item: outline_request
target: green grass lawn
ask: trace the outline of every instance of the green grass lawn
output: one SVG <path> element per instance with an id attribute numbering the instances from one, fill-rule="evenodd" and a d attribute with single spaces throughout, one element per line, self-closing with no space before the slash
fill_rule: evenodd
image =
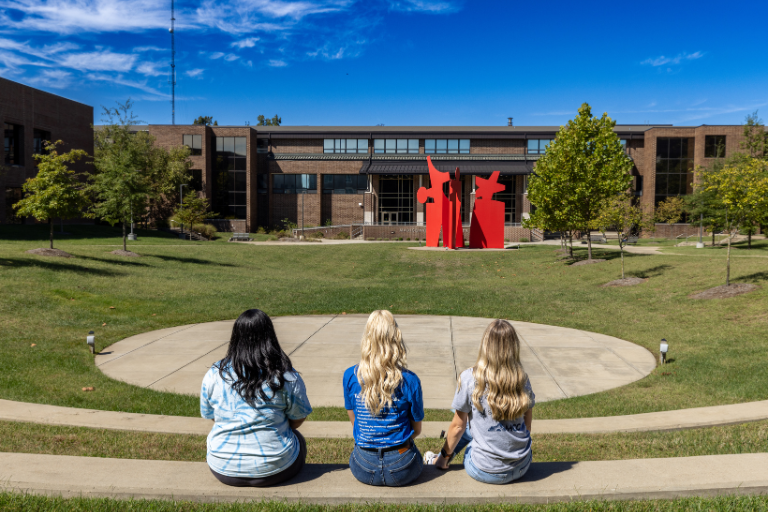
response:
<path id="1" fill-rule="evenodd" d="M 595 256 L 610 260 L 602 264 L 574 267 L 557 257 L 555 246 L 526 246 L 520 251 L 459 253 L 410 251 L 407 243 L 288 247 L 182 241 L 164 233 L 139 231 L 139 241 L 128 245 L 142 258 L 125 258 L 108 254 L 121 243 L 118 228 L 66 226 L 71 235 L 56 241 L 56 246 L 74 255 L 70 259 L 26 255 L 28 249 L 47 246 L 47 226 L 0 226 L 0 354 L 4 368 L 0 375 L 0 398 L 87 408 L 198 416 L 197 398 L 152 391 L 108 379 L 96 369 L 84 342 L 88 330 L 95 330 L 99 349 L 140 332 L 184 324 L 236 318 L 244 309 L 259 307 L 271 315 L 366 313 L 381 307 L 397 313 L 500 317 L 588 330 L 624 338 L 656 352 L 660 338 L 670 340 L 670 365 L 635 383 L 603 393 L 536 405 L 536 418 L 580 417 L 625 414 L 768 399 L 768 291 L 763 287 L 745 296 L 714 302 L 690 300 L 687 295 L 724 283 L 724 252 L 713 249 L 711 258 L 670 255 L 627 255 L 627 272 L 650 280 L 632 288 L 600 288 L 605 283 L 619 277 L 618 251 L 595 251 Z M 763 284 L 767 276 L 765 259 L 738 256 L 732 264 L 733 281 Z M 336 417 L 341 411 L 330 408 L 313 417 Z M 82 393 L 83 386 L 95 386 L 96 392 Z"/>

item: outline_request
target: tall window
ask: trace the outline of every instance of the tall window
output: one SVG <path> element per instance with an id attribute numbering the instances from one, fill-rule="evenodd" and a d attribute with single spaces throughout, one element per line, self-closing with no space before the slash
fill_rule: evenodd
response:
<path id="1" fill-rule="evenodd" d="M 425 154 L 470 154 L 470 139 L 425 139 Z"/>
<path id="2" fill-rule="evenodd" d="M 374 153 L 407 154 L 419 154 L 419 139 L 374 139 Z"/>
<path id="3" fill-rule="evenodd" d="M 390 224 L 405 223 L 409 223 L 413 222 L 414 199 L 413 186 L 413 176 L 407 175 L 393 175 L 391 176 L 380 176 L 379 181 L 379 217 L 381 222 Z"/>
<path id="4" fill-rule="evenodd" d="M 246 186 L 246 173 L 247 166 L 246 159 L 247 154 L 245 137 L 216 137 L 216 155 L 215 162 L 217 174 L 216 183 L 217 188 L 216 199 L 216 208 L 227 216 L 238 218 L 246 218 L 247 193 Z"/>
<path id="5" fill-rule="evenodd" d="M 272 190 L 273 194 L 290 194 L 313 193 L 317 192 L 317 174 L 273 174 L 273 183 Z"/>
<path id="6" fill-rule="evenodd" d="M 23 165 L 23 127 L 19 125 L 4 123 L 4 146 L 5 164 L 10 165 Z"/>
<path id="7" fill-rule="evenodd" d="M 268 139 L 257 139 L 257 153 L 268 153 Z"/>
<path id="8" fill-rule="evenodd" d="M 705 138 L 705 158 L 721 158 L 725 157 L 725 150 L 726 136 L 722 135 L 707 135 Z"/>
<path id="9" fill-rule="evenodd" d="M 198 192 L 203 191 L 203 187 L 202 170 L 200 169 L 190 169 L 191 178 L 189 184 L 190 188 Z"/>
<path id="10" fill-rule="evenodd" d="M 324 153 L 359 153 L 363 154 L 368 153 L 368 139 L 324 139 Z"/>
<path id="11" fill-rule="evenodd" d="M 257 174 L 257 193 L 264 194 L 268 193 L 269 189 L 269 174 Z"/>
<path id="12" fill-rule="evenodd" d="M 187 146 L 190 150 L 190 154 L 193 156 L 197 156 L 202 155 L 202 135 L 194 135 L 185 134 L 183 137 L 183 145 Z"/>
<path id="13" fill-rule="evenodd" d="M 546 146 L 554 141 L 551 139 L 528 139 L 527 154 L 544 154 L 546 151 Z"/>
<path id="14" fill-rule="evenodd" d="M 515 198 L 516 190 L 516 176 L 499 176 L 499 182 L 505 186 L 505 191 L 494 194 L 494 200 L 503 201 L 505 206 L 505 223 L 514 223 L 516 216 L 516 202 Z"/>
<path id="15" fill-rule="evenodd" d="M 6 203 L 5 214 L 6 212 L 5 223 L 10 224 L 22 224 L 25 218 L 17 216 L 17 212 L 12 206 L 23 198 L 23 191 L 21 187 L 7 187 L 5 193 Z"/>
<path id="16" fill-rule="evenodd" d="M 33 129 L 33 154 L 45 154 L 45 143 L 50 142 L 51 138 L 50 132 L 38 129 Z"/>
<path id="17" fill-rule="evenodd" d="M 367 192 L 368 179 L 367 175 L 323 175 L 323 194 L 361 194 Z"/>
<path id="18" fill-rule="evenodd" d="M 656 171 L 655 202 L 660 202 L 671 196 L 677 196 L 689 193 L 692 180 L 694 144 L 692 139 L 684 138 L 657 138 Z"/>

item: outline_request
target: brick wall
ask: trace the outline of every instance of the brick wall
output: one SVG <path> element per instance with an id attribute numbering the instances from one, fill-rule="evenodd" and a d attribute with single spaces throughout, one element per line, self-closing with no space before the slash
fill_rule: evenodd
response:
<path id="1" fill-rule="evenodd" d="M 322 154 L 324 141 L 321 139 L 272 139 L 270 149 L 273 153 L 278 154 Z"/>
<path id="2" fill-rule="evenodd" d="M 33 177 L 37 174 L 36 162 L 33 157 L 34 128 L 50 132 L 51 141 L 63 140 L 63 144 L 58 151 L 65 152 L 75 148 L 85 150 L 89 155 L 93 155 L 93 107 L 23 85 L 0 77 L 0 123 L 10 123 L 23 126 L 23 165 L 10 167 L 0 178 L 0 223 L 6 222 L 6 196 L 6 188 L 20 188 L 26 180 Z M 83 160 L 70 167 L 77 172 L 88 172 L 92 167 Z M 0 166 L 5 164 L 4 146 L 0 146 Z"/>
<path id="3" fill-rule="evenodd" d="M 522 139 L 472 139 L 470 143 L 470 154 L 525 154 L 526 141 Z"/>
<path id="4" fill-rule="evenodd" d="M 347 224 L 360 224 L 364 222 L 364 207 L 359 204 L 365 204 L 365 194 L 322 194 L 322 224 L 324 225 L 328 222 L 334 225 Z"/>

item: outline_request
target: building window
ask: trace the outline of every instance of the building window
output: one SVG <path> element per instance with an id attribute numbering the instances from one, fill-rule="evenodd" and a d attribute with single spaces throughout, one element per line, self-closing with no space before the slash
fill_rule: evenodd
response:
<path id="1" fill-rule="evenodd" d="M 413 176 L 406 175 L 379 176 L 379 217 L 381 223 L 388 224 L 412 223 L 414 208 Z"/>
<path id="2" fill-rule="evenodd" d="M 368 139 L 324 139 L 324 153 L 360 153 L 364 154 L 368 153 Z"/>
<path id="3" fill-rule="evenodd" d="M 202 169 L 190 169 L 191 177 L 189 185 L 191 189 L 199 192 L 203 191 Z"/>
<path id="4" fill-rule="evenodd" d="M 640 198 L 643 194 L 643 176 L 634 176 L 634 182 L 633 187 L 634 195 Z"/>
<path id="5" fill-rule="evenodd" d="M 554 141 L 551 139 L 528 139 L 527 152 L 529 154 L 544 154 L 546 151 L 546 146 Z"/>
<path id="6" fill-rule="evenodd" d="M 23 165 L 23 127 L 19 125 L 4 123 L 4 146 L 5 164 L 10 165 Z"/>
<path id="7" fill-rule="evenodd" d="M 367 175 L 323 175 L 323 194 L 361 194 L 366 192 L 368 187 L 368 180 Z"/>
<path id="8" fill-rule="evenodd" d="M 264 193 L 262 194 L 268 193 L 269 189 L 269 174 L 257 174 L 257 193 Z"/>
<path id="9" fill-rule="evenodd" d="M 499 182 L 505 186 L 505 190 L 503 192 L 495 193 L 493 199 L 495 200 L 504 202 L 505 208 L 505 223 L 514 223 L 516 218 L 516 176 L 499 176 Z"/>
<path id="10" fill-rule="evenodd" d="M 226 216 L 241 219 L 246 217 L 247 194 L 246 159 L 247 154 L 246 137 L 215 137 L 215 144 L 216 150 L 215 163 L 217 175 L 216 179 L 215 208 Z"/>
<path id="11" fill-rule="evenodd" d="M 257 153 L 267 153 L 268 151 L 268 139 L 257 139 Z"/>
<path id="12" fill-rule="evenodd" d="M 470 139 L 425 139 L 425 154 L 470 154 Z"/>
<path id="13" fill-rule="evenodd" d="M 690 193 L 693 167 L 694 143 L 692 139 L 684 138 L 657 138 L 656 161 L 655 203 L 665 200 L 667 197 L 683 195 Z"/>
<path id="14" fill-rule="evenodd" d="M 33 154 L 45 154 L 45 143 L 52 141 L 50 132 L 37 129 L 33 129 Z"/>
<path id="15" fill-rule="evenodd" d="M 317 192 L 317 174 L 273 174 L 273 181 L 272 192 L 275 194 L 292 194 L 313 193 Z"/>
<path id="16" fill-rule="evenodd" d="M 18 216 L 13 206 L 15 204 L 23 198 L 23 191 L 21 187 L 6 187 L 5 197 L 6 201 L 5 206 L 5 223 L 10 224 L 23 224 L 24 218 Z"/>
<path id="17" fill-rule="evenodd" d="M 707 135 L 705 138 L 705 158 L 721 158 L 725 157 L 725 146 L 726 136 L 722 135 Z"/>
<path id="18" fill-rule="evenodd" d="M 183 145 L 187 146 L 190 150 L 190 156 L 197 156 L 202 155 L 202 135 L 183 135 Z"/>
<path id="19" fill-rule="evenodd" d="M 374 153 L 383 154 L 419 154 L 419 139 L 374 139 Z"/>

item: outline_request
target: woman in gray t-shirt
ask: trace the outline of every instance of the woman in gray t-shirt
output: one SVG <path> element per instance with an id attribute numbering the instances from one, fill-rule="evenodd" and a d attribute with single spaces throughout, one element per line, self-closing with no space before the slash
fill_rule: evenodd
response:
<path id="1" fill-rule="evenodd" d="M 532 408 L 535 404 L 535 397 L 528 378 L 520 361 L 520 343 L 516 332 L 511 324 L 504 320 L 495 320 L 487 328 L 484 334 L 475 366 L 462 372 L 452 404 L 455 414 L 448 431 L 441 454 L 425 453 L 425 462 L 445 469 L 456 454 L 466 447 L 463 463 L 468 474 L 478 481 L 494 484 L 505 484 L 522 477 L 527 471 L 532 460 L 531 439 Z"/>

